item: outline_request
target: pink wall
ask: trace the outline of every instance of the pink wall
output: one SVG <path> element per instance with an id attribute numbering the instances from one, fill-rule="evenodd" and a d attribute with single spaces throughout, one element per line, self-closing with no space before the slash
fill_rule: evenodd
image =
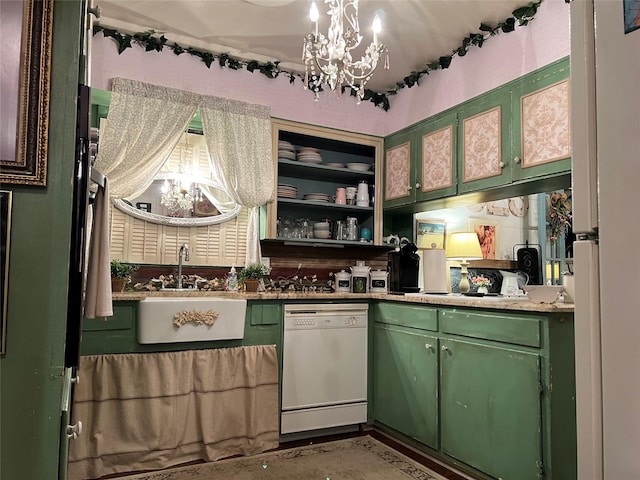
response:
<path id="1" fill-rule="evenodd" d="M 422 80 L 420 86 L 403 90 L 392 103 L 387 117 L 387 133 L 390 133 L 447 109 L 564 57 L 570 54 L 569 5 L 562 0 L 544 0 L 533 22 L 510 33 L 491 38 L 480 48 L 473 47 L 463 58 L 454 57 L 450 68 L 429 74 L 427 78 Z"/>
<path id="2" fill-rule="evenodd" d="M 319 102 L 314 102 L 312 94 L 302 88 L 300 80 L 291 86 L 287 77 L 271 80 L 258 73 L 250 73 L 245 70 L 236 71 L 213 64 L 209 69 L 195 57 L 187 54 L 177 56 L 168 49 L 162 52 L 147 53 L 137 45 L 118 56 L 114 41 L 99 34 L 94 37 L 92 52 L 92 87 L 109 90 L 109 79 L 118 76 L 196 92 L 270 106 L 273 117 L 374 135 L 384 136 L 455 105 L 568 55 L 570 50 L 569 37 L 569 6 L 562 0 L 544 0 L 534 21 L 528 26 L 507 34 L 501 34 L 488 40 L 481 49 L 474 48 L 464 58 L 455 58 L 449 69 L 432 73 L 421 80 L 420 84 L 390 97 L 391 108 L 386 112 L 369 102 L 357 105 L 353 97 L 336 98 L 331 92 L 321 93 Z M 402 77 L 411 72 L 398 72 L 398 78 Z"/>

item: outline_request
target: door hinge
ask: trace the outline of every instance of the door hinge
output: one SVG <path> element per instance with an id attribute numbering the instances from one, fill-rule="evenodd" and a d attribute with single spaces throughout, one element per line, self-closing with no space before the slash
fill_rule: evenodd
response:
<path id="1" fill-rule="evenodd" d="M 542 461 L 538 463 L 538 476 L 539 480 L 544 480 L 545 476 L 545 473 L 544 464 Z"/>

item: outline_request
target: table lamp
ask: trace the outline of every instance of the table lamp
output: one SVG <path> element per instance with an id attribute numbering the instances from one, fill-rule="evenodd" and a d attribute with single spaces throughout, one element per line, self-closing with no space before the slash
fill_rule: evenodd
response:
<path id="1" fill-rule="evenodd" d="M 451 234 L 446 245 L 446 254 L 448 259 L 460 261 L 461 269 L 461 277 L 459 285 L 459 289 L 460 293 L 467 293 L 470 288 L 468 277 L 468 260 L 474 260 L 483 258 L 479 241 L 475 232 L 462 232 Z"/>

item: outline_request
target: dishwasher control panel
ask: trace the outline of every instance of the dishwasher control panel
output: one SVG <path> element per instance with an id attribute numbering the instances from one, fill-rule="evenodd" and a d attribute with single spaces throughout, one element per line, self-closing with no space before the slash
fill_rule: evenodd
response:
<path id="1" fill-rule="evenodd" d="M 333 328 L 363 328 L 367 326 L 368 316 L 368 310 L 367 305 L 349 304 L 331 304 L 325 305 L 320 304 L 316 305 L 285 305 L 284 325 L 285 329 L 310 329 Z"/>

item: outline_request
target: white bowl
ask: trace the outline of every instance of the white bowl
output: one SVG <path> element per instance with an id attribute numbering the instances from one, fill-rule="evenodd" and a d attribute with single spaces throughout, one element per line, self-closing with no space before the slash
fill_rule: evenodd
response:
<path id="1" fill-rule="evenodd" d="M 530 300 L 535 303 L 554 303 L 558 299 L 558 295 L 564 290 L 564 286 L 560 285 L 559 286 L 543 285 L 525 285 L 523 288 Z"/>
<path id="2" fill-rule="evenodd" d="M 314 230 L 314 237 L 320 239 L 329 239 L 331 236 L 331 232 L 327 230 Z"/>

